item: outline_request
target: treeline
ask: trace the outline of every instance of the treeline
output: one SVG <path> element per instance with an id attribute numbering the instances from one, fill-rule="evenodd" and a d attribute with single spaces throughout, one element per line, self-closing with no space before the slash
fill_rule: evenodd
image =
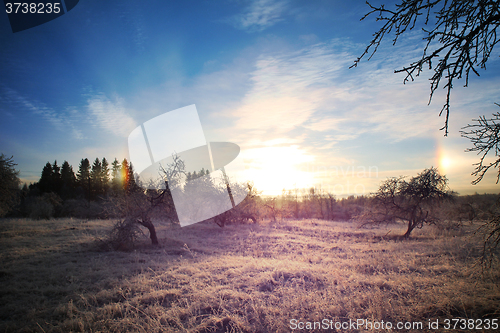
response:
<path id="1" fill-rule="evenodd" d="M 45 193 L 54 193 L 58 195 L 63 199 L 83 198 L 89 200 L 97 200 L 107 195 L 117 195 L 125 193 L 137 187 L 135 179 L 133 165 L 124 159 L 121 163 L 115 158 L 110 166 L 106 158 L 101 159 L 97 158 L 92 163 L 86 158 L 81 160 L 77 173 L 75 174 L 72 166 L 65 160 L 60 168 L 55 160 L 52 165 L 49 161 L 43 168 L 39 182 L 30 185 L 28 189 L 36 195 L 42 195 Z"/>
<path id="2" fill-rule="evenodd" d="M 363 196 L 350 196 L 343 198 L 338 198 L 334 194 L 325 192 L 320 189 L 312 188 L 306 189 L 283 190 L 281 195 L 270 197 L 257 197 L 257 214 L 262 218 L 277 221 L 288 219 L 308 219 L 313 218 L 336 221 L 343 221 L 356 220 L 362 215 L 373 208 L 375 204 L 373 195 Z M 451 200 L 435 206 L 433 214 L 439 218 L 444 228 L 452 228 L 464 222 L 489 219 L 494 212 L 498 210 L 497 204 L 499 199 L 499 194 L 477 194 L 460 196 L 454 194 Z"/>
<path id="3" fill-rule="evenodd" d="M 118 199 L 126 197 L 133 193 L 141 192 L 140 181 L 134 173 L 133 165 L 125 159 L 120 162 L 116 159 L 110 164 L 106 158 L 96 158 L 92 163 L 85 157 L 80 162 L 76 173 L 71 165 L 65 160 L 60 167 L 57 162 L 48 163 L 43 167 L 39 181 L 30 185 L 25 184 L 8 202 L 18 202 L 9 206 L 8 215 L 28 217 L 36 219 L 56 217 L 101 218 L 119 217 L 115 212 Z M 270 197 L 261 195 L 256 188 L 250 186 L 251 195 L 240 205 L 236 215 L 250 217 L 254 220 L 267 220 L 278 221 L 286 219 L 304 219 L 315 218 L 327 220 L 353 220 L 374 208 L 374 196 L 350 196 L 346 198 L 339 198 L 332 194 L 316 188 L 285 190 L 279 195 Z M 496 204 L 499 196 L 495 194 L 476 194 L 464 196 L 453 195 L 454 199 L 441 205 L 435 207 L 435 214 L 441 221 L 467 221 L 488 219 L 498 208 Z M 2 155 L 2 169 L 14 179 L 18 176 L 13 162 Z M 185 173 L 186 179 L 191 180 L 209 173 L 202 170 L 198 173 Z M 143 194 L 152 198 L 160 192 L 148 191 Z M 217 184 L 213 183 L 206 186 L 217 188 Z M 189 186 L 184 188 L 184 192 L 189 193 Z M 10 187 L 17 186 L 14 181 Z"/>
<path id="4" fill-rule="evenodd" d="M 97 158 L 91 163 L 87 157 L 80 161 L 76 174 L 72 166 L 65 160 L 60 167 L 57 162 L 52 163 L 48 162 L 43 168 L 39 182 L 30 185 L 24 184 L 21 190 L 20 204 L 17 210 L 13 212 L 17 215 L 39 219 L 44 218 L 67 216 L 90 218 L 104 218 L 109 217 L 105 205 L 108 198 L 125 195 L 139 188 L 134 173 L 133 165 L 125 159 L 120 163 L 116 158 L 110 165 L 106 158 Z"/>

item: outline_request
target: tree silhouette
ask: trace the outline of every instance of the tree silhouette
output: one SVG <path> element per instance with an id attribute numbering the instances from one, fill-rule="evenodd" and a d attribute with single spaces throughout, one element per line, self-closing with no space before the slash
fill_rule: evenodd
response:
<path id="1" fill-rule="evenodd" d="M 429 104 L 434 93 L 440 85 L 443 77 L 445 81 L 443 88 L 447 91 L 446 100 L 438 115 L 446 114 L 446 119 L 443 128 L 447 136 L 449 122 L 451 91 L 455 80 L 464 79 L 464 86 L 468 86 L 470 72 L 479 76 L 478 68 L 485 68 L 494 47 L 499 41 L 497 34 L 497 29 L 500 24 L 500 14 L 499 1 L 483 0 L 474 1 L 452 0 L 400 0 L 393 9 L 388 9 L 384 5 L 374 6 L 367 2 L 371 10 L 361 20 L 373 14 L 378 13 L 376 20 L 385 22 L 383 26 L 377 31 L 361 56 L 357 58 L 351 67 L 356 67 L 364 56 L 368 56 L 369 60 L 377 50 L 386 34 L 394 33 L 393 46 L 397 42 L 400 36 L 418 26 L 422 25 L 426 43 L 420 59 L 394 72 L 406 72 L 404 83 L 411 81 L 421 73 L 426 66 L 435 72 L 430 79 L 431 83 Z"/>
<path id="2" fill-rule="evenodd" d="M 17 204 L 18 200 L 18 196 L 20 181 L 18 176 L 19 172 L 15 170 L 15 164 L 16 165 L 13 161 L 13 157 L 7 158 L 4 154 L 0 154 L 0 217 L 4 216 Z"/>
<path id="3" fill-rule="evenodd" d="M 77 177 L 77 182 L 80 187 L 84 190 L 84 194 L 90 201 L 90 192 L 89 194 L 90 186 L 90 164 L 89 160 L 87 158 L 83 159 L 82 159 L 79 166 L 79 170 L 76 177 Z"/>
<path id="4" fill-rule="evenodd" d="M 138 190 L 138 186 L 135 179 L 135 174 L 133 165 L 130 161 L 128 169 L 127 184 L 127 189 L 128 193 Z"/>
<path id="5" fill-rule="evenodd" d="M 54 172 L 52 166 L 49 161 L 47 162 L 42 171 L 40 181 L 39 179 L 39 184 L 40 194 L 53 192 L 54 191 L 53 180 L 53 174 Z"/>
<path id="6" fill-rule="evenodd" d="M 121 165 L 119 161 L 115 158 L 112 164 L 111 173 L 112 178 L 111 183 L 111 188 L 115 194 L 118 194 L 122 192 L 123 188 L 122 184 Z"/>
<path id="7" fill-rule="evenodd" d="M 102 186 L 102 193 L 105 194 L 108 192 L 109 186 L 109 164 L 106 158 L 104 156 L 101 162 L 101 173 L 100 177 Z"/>
<path id="8" fill-rule="evenodd" d="M 102 194 L 102 165 L 98 157 L 94 161 L 90 174 L 91 182 L 91 189 L 92 199 L 94 199 L 98 196 Z"/>
<path id="9" fill-rule="evenodd" d="M 408 181 L 403 177 L 390 178 L 382 183 L 374 198 L 374 209 L 361 218 L 367 223 L 385 223 L 398 219 L 407 222 L 407 230 L 402 237 L 406 239 L 410 237 L 411 232 L 416 228 L 420 228 L 426 223 L 433 223 L 438 220 L 432 213 L 433 206 L 446 199 L 451 199 L 451 193 L 448 189 L 447 185 L 448 181 L 446 177 L 439 174 L 436 168 L 430 167 Z"/>
<path id="10" fill-rule="evenodd" d="M 52 191 L 59 194 L 61 190 L 62 186 L 61 169 L 57 164 L 57 160 L 56 159 L 52 165 L 52 177 L 51 181 L 52 185 Z"/>
<path id="11" fill-rule="evenodd" d="M 62 186 L 60 194 L 63 199 L 74 197 L 74 194 L 76 182 L 76 177 L 74 173 L 73 168 L 67 161 L 64 161 L 61 167 L 61 176 Z"/>

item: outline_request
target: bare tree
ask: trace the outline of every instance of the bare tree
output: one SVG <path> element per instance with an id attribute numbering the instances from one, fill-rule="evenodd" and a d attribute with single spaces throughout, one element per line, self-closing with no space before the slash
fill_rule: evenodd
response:
<path id="1" fill-rule="evenodd" d="M 272 222 L 276 222 L 278 216 L 281 216 L 281 219 L 283 219 L 282 209 L 281 208 L 277 199 L 279 198 L 275 197 L 272 197 L 265 200 L 264 201 L 264 207 L 268 208 L 270 218 Z"/>
<path id="2" fill-rule="evenodd" d="M 151 188 L 147 190 L 135 187 L 123 195 L 112 199 L 111 207 L 115 210 L 113 214 L 121 217 L 112 230 L 109 239 L 112 247 L 116 249 L 130 249 L 141 232 L 139 226 L 142 226 L 148 229 L 152 245 L 157 245 L 159 244 L 154 223 L 152 217 L 160 211 L 161 216 L 166 216 L 172 221 L 177 221 L 177 217 L 171 193 L 172 189 L 177 186 L 181 186 L 181 177 L 185 172 L 185 167 L 184 163 L 177 155 L 173 155 L 173 162 L 165 167 L 160 166 L 160 176 L 159 181 L 165 183 L 161 188 L 155 189 Z"/>
<path id="3" fill-rule="evenodd" d="M 372 14 L 378 13 L 376 20 L 385 22 L 383 26 L 377 31 L 361 56 L 357 58 L 351 67 L 356 67 L 362 58 L 366 56 L 370 59 L 377 50 L 386 35 L 394 33 L 393 46 L 397 42 L 400 36 L 418 26 L 422 26 L 426 43 L 421 58 L 402 68 L 394 71 L 395 73 L 404 72 L 406 76 L 404 82 L 412 81 L 427 67 L 435 72 L 430 79 L 431 83 L 429 104 L 434 93 L 444 77 L 445 83 L 443 87 L 447 90 L 446 100 L 439 114 L 441 116 L 444 112 L 446 119 L 443 128 L 447 136 L 450 110 L 450 96 L 455 80 L 465 79 L 464 86 L 468 86 L 470 71 L 479 76 L 478 68 L 484 69 L 494 47 L 499 41 L 496 31 L 500 23 L 500 2 L 489 0 L 400 0 L 392 10 L 383 5 L 374 6 L 367 2 L 371 10 L 361 20 L 365 19 Z"/>
<path id="4" fill-rule="evenodd" d="M 250 221 L 255 225 L 260 215 L 258 206 L 260 201 L 260 192 L 258 192 L 251 181 L 246 184 L 230 182 L 226 175 L 225 175 L 218 187 L 216 184 L 213 185 L 215 186 L 231 192 L 239 197 L 245 196 L 245 198 L 231 209 L 224 212 L 214 217 L 213 220 L 218 226 L 223 227 L 227 224 L 239 224 L 246 223 Z M 227 185 L 227 189 L 223 188 Z"/>
<path id="5" fill-rule="evenodd" d="M 407 181 L 404 177 L 400 177 L 390 178 L 383 182 L 374 197 L 373 203 L 375 207 L 372 211 L 366 213 L 359 218 L 366 224 L 371 223 L 389 223 L 399 219 L 407 223 L 407 229 L 405 233 L 402 237 L 406 239 L 410 237 L 411 232 L 416 228 L 420 228 L 427 223 L 434 223 L 438 220 L 432 213 L 432 207 L 443 200 L 451 198 L 451 193 L 448 189 L 447 185 L 448 181 L 445 176 L 440 175 L 436 169 L 432 167 L 423 171 L 423 172 Z"/>
<path id="6" fill-rule="evenodd" d="M 363 57 L 370 59 L 377 50 L 386 34 L 394 33 L 393 46 L 400 36 L 418 26 L 423 26 L 425 46 L 421 58 L 402 68 L 394 71 L 406 73 L 404 84 L 420 75 L 425 66 L 435 72 L 431 77 L 429 105 L 435 92 L 444 78 L 445 83 L 443 87 L 447 91 L 446 100 L 438 115 L 446 114 L 444 127 L 446 137 L 448 130 L 451 99 L 451 90 L 456 80 L 464 79 L 464 87 L 468 86 L 470 72 L 479 76 L 478 68 L 486 69 L 486 64 L 490 57 L 495 46 L 499 41 L 497 30 L 500 24 L 500 0 L 400 0 L 392 10 L 382 6 L 374 6 L 366 2 L 371 9 L 361 20 L 373 14 L 378 14 L 376 20 L 385 22 L 383 26 L 377 31 L 361 56 L 357 58 L 351 67 L 356 67 Z M 472 174 L 476 178 L 471 184 L 478 184 L 489 169 L 500 167 L 499 150 L 500 113 L 496 113 L 488 120 L 484 115 L 462 129 L 462 136 L 471 140 L 473 147 L 466 151 L 477 152 L 481 157 Z M 491 219 L 484 226 L 483 230 L 491 230 L 487 239 L 500 239 L 500 231 L 498 214 L 493 214 Z M 485 252 L 493 253 L 498 246 L 498 242 L 484 241 Z M 496 160 L 490 163 L 486 162 L 485 158 L 491 150 L 495 154 Z M 497 177 L 497 184 L 500 176 L 500 168 Z"/>
<path id="7" fill-rule="evenodd" d="M 496 183 L 498 184 L 500 177 L 500 112 L 492 114 L 492 118 L 488 119 L 484 116 L 480 116 L 479 119 L 473 120 L 475 124 L 469 124 L 461 130 L 462 137 L 468 138 L 474 146 L 465 150 L 469 152 L 476 152 L 481 156 L 479 162 L 474 164 L 475 168 L 471 174 L 477 178 L 471 182 L 476 185 L 483 179 L 487 171 L 491 169 L 497 169 Z M 483 254 L 481 259 L 482 263 L 491 265 L 492 261 L 500 242 L 500 218 L 499 209 L 490 212 L 490 217 L 488 221 L 478 229 L 484 234 Z M 494 159 L 490 161 L 485 160 L 490 153 L 494 153 Z M 497 202 L 497 209 L 500 208 L 500 197 Z"/>

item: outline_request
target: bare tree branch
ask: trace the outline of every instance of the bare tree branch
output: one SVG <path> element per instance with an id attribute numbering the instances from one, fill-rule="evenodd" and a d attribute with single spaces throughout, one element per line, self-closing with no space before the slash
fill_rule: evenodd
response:
<path id="1" fill-rule="evenodd" d="M 472 175 L 478 177 L 471 182 L 474 185 L 478 184 L 483 178 L 487 171 L 491 168 L 498 168 L 496 184 L 498 184 L 500 177 L 500 112 L 492 114 L 492 118 L 488 119 L 484 116 L 480 116 L 479 119 L 472 120 L 477 124 L 470 124 L 462 128 L 461 135 L 471 141 L 474 147 L 466 149 L 467 152 L 477 152 L 477 155 L 481 155 L 480 161 L 474 164 L 476 169 L 472 172 Z M 485 161 L 486 156 L 491 152 L 494 153 L 495 159 L 494 161 L 489 163 Z"/>
<path id="2" fill-rule="evenodd" d="M 458 0 L 401 0 L 394 10 L 386 9 L 384 5 L 377 7 L 367 3 L 371 10 L 361 20 L 373 14 L 378 13 L 377 21 L 385 21 L 384 25 L 375 33 L 373 38 L 360 57 L 356 59 L 351 67 L 356 67 L 363 57 L 368 56 L 368 61 L 375 54 L 383 39 L 387 34 L 394 33 L 393 45 L 397 43 L 398 38 L 404 33 L 415 28 L 418 20 L 422 18 L 424 26 L 433 25 L 432 29 L 421 28 L 426 35 L 423 39 L 426 43 L 421 58 L 409 65 L 394 71 L 407 73 L 403 83 L 414 80 L 423 70 L 424 66 L 434 70 L 431 80 L 429 105 L 444 76 L 446 82 L 443 87 L 446 91 L 446 100 L 438 115 L 446 114 L 446 119 L 443 128 L 446 136 L 448 132 L 451 92 L 455 80 L 465 79 L 464 86 L 468 87 L 470 71 L 479 76 L 478 68 L 486 69 L 486 64 L 494 47 L 499 41 L 496 30 L 500 24 L 500 1 L 482 0 L 472 0 L 468 1 Z M 433 12 L 434 17 L 430 14 L 433 9 L 438 11 Z"/>

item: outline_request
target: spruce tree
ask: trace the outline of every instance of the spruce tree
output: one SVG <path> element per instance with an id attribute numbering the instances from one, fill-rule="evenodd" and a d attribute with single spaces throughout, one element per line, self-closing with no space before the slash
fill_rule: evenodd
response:
<path id="1" fill-rule="evenodd" d="M 127 193 L 129 192 L 129 179 L 130 175 L 129 170 L 129 164 L 126 158 L 122 161 L 121 170 L 122 187 L 126 194 Z"/>
<path id="2" fill-rule="evenodd" d="M 102 178 L 101 180 L 102 174 L 102 165 L 99 159 L 100 158 L 96 158 L 92 166 L 92 169 L 90 173 L 91 183 L 91 194 L 94 199 L 102 193 Z"/>
<path id="3" fill-rule="evenodd" d="M 112 164 L 112 168 L 111 170 L 112 174 L 111 187 L 114 193 L 117 194 L 121 193 L 123 189 L 122 182 L 121 169 L 121 165 L 119 161 L 115 158 Z"/>
<path id="4" fill-rule="evenodd" d="M 41 177 L 39 181 L 39 186 L 40 192 L 41 194 L 46 193 L 52 192 L 53 190 L 53 170 L 52 165 L 48 162 L 47 162 L 42 171 Z"/>
<path id="5" fill-rule="evenodd" d="M 62 180 L 61 197 L 64 199 L 66 199 L 74 197 L 75 195 L 76 176 L 75 175 L 72 166 L 66 161 L 63 162 L 61 169 L 61 182 Z"/>
<path id="6" fill-rule="evenodd" d="M 135 180 L 135 178 L 133 165 L 130 161 L 129 165 L 127 181 L 128 179 L 128 193 L 136 191 L 138 188 L 138 186 Z"/>
<path id="7" fill-rule="evenodd" d="M 62 187 L 61 168 L 57 165 L 57 161 L 56 159 L 52 165 L 52 181 L 51 179 L 52 185 L 52 191 L 55 193 L 60 194 L 60 192 Z"/>
<path id="8" fill-rule="evenodd" d="M 102 189 L 102 193 L 105 194 L 108 192 L 109 188 L 109 164 L 105 157 L 103 157 L 101 164 L 101 179 Z"/>
<path id="9" fill-rule="evenodd" d="M 89 196 L 89 192 L 90 168 L 90 164 L 89 160 L 87 158 L 83 159 L 82 159 L 79 166 L 79 170 L 77 174 L 77 184 L 84 190 L 84 194 L 87 198 L 91 197 Z"/>

